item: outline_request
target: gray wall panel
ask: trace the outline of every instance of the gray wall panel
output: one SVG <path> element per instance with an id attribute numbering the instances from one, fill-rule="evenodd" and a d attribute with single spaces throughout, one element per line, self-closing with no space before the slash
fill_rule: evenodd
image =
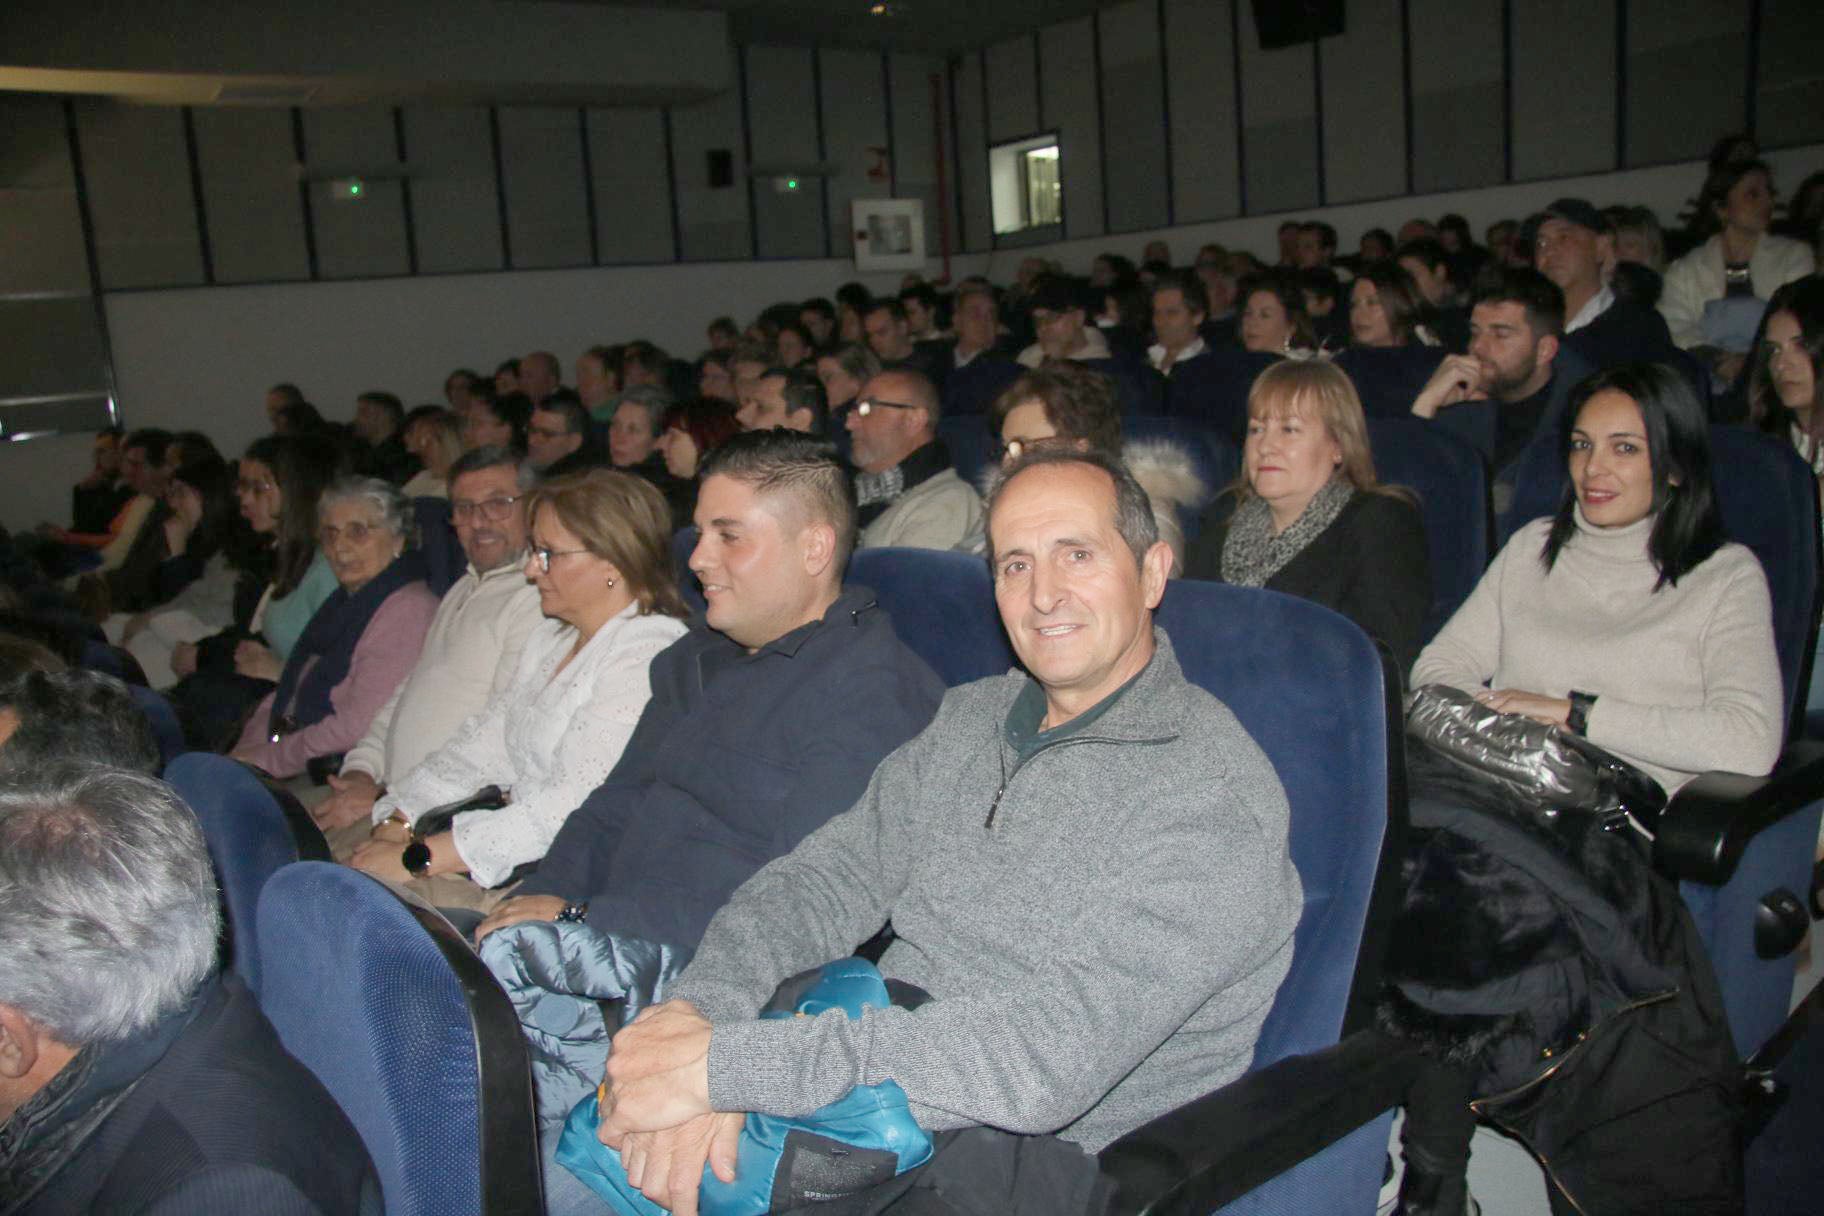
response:
<path id="1" fill-rule="evenodd" d="M 982 56 L 968 53 L 958 60 L 954 78 L 958 151 L 958 174 L 962 198 L 964 247 L 971 250 L 986 250 L 992 248 L 992 218 L 988 178 L 988 162 L 983 109 L 983 85 Z"/>
<path id="2" fill-rule="evenodd" d="M 1633 166 L 1703 156 L 1718 136 L 1743 128 L 1745 116 L 1747 5 L 1739 0 L 1628 0 L 1628 76 L 1626 161 Z"/>
<path id="3" fill-rule="evenodd" d="M 1240 212 L 1239 181 L 1236 140 L 1234 68 L 1231 11 L 1233 0 L 1166 0 L 1166 51 L 1168 66 L 1175 217 L 1179 223 L 1231 217 Z"/>
<path id="4" fill-rule="evenodd" d="M 588 265 L 592 260 L 582 160 L 582 141 L 579 114 L 575 107 L 511 106 L 499 109 L 503 177 L 506 195 L 511 259 L 514 268 L 541 268 Z"/>
<path id="5" fill-rule="evenodd" d="M 889 197 L 891 177 L 870 178 L 869 171 L 877 164 L 883 172 L 889 167 L 885 152 L 889 145 L 884 73 L 881 56 L 868 51 L 831 49 L 820 52 L 820 67 L 826 155 L 837 170 L 828 180 L 832 256 L 846 256 L 852 245 L 849 228 L 852 200 Z M 916 113 L 907 115 L 895 134 L 898 139 L 918 138 L 918 157 L 909 157 L 905 146 L 894 150 L 906 168 L 923 167 L 920 178 L 929 178 L 930 123 L 925 102 Z M 913 73 L 916 88 L 924 88 L 923 74 Z M 908 104 L 919 96 L 913 89 L 905 89 Z M 894 80 L 894 93 L 901 93 L 900 81 Z"/>
<path id="6" fill-rule="evenodd" d="M 1613 82 L 1615 63 L 1614 0 L 1513 0 L 1513 167 L 1516 180 L 1605 171 L 1615 167 L 1615 89 L 1590 87 L 1593 82 Z"/>
<path id="7" fill-rule="evenodd" d="M 414 171 L 412 186 L 414 233 L 421 273 L 502 269 L 503 265 L 500 216 L 488 111 L 482 107 L 407 107 L 405 113 L 407 155 Z"/>
<path id="8" fill-rule="evenodd" d="M 1108 142 L 1111 181 L 1106 182 L 1109 227 L 1114 233 L 1166 226 L 1169 222 L 1167 151 L 1157 3 L 1153 0 L 1131 0 L 1124 4 L 1101 10 L 1098 16 L 1102 44 L 1104 136 Z"/>
<path id="9" fill-rule="evenodd" d="M 311 213 L 321 278 L 406 274 L 411 269 L 405 230 L 403 189 L 399 179 L 365 175 L 398 164 L 397 143 L 391 107 L 310 108 L 303 111 L 307 163 L 311 173 Z M 363 195 L 357 200 L 336 200 L 328 181 L 316 180 L 326 173 L 342 177 L 363 174 Z"/>
<path id="10" fill-rule="evenodd" d="M 1762 0 L 1762 31 L 1757 102 L 1757 131 L 1766 146 L 1777 146 L 1824 140 L 1824 54 L 1824 5 L 1815 0 Z"/>
<path id="11" fill-rule="evenodd" d="M 671 197 L 665 171 L 665 154 L 662 113 L 655 109 L 593 108 L 588 111 L 588 134 L 596 213 L 598 247 L 601 263 L 670 261 L 673 257 Z"/>
<path id="12" fill-rule="evenodd" d="M 1405 136 L 1399 67 L 1401 60 L 1399 0 L 1349 0 L 1346 33 L 1321 43 L 1326 203 L 1387 197 L 1405 191 Z"/>
<path id="13" fill-rule="evenodd" d="M 1036 133 L 1041 130 L 1038 99 L 1037 62 L 1035 58 L 1034 38 L 1022 36 L 986 47 L 984 58 L 988 79 L 988 127 L 990 141 L 1000 142 Z"/>
<path id="14" fill-rule="evenodd" d="M 1099 235 L 1105 231 L 1096 90 L 1092 20 L 1084 18 L 1047 27 L 1041 34 L 1042 78 L 1042 116 L 1047 129 L 1060 133 L 1060 166 L 1065 236 L 1073 239 Z"/>
<path id="15" fill-rule="evenodd" d="M 1315 89 L 1312 51 L 1309 44 L 1268 51 L 1260 50 L 1252 4 L 1245 4 L 1240 18 L 1248 210 L 1255 214 L 1309 207 L 1318 201 L 1316 150 Z"/>
<path id="16" fill-rule="evenodd" d="M 800 170 L 787 179 L 799 182 L 796 190 L 782 190 L 776 175 L 755 179 L 753 194 L 760 257 L 821 257 L 824 253 L 821 177 L 801 171 L 818 163 L 816 104 L 811 51 L 805 48 L 754 46 L 746 50 L 749 126 L 755 167 Z"/>
<path id="17" fill-rule="evenodd" d="M 942 256 L 942 222 L 947 213 L 952 253 L 957 249 L 953 159 L 945 164 L 942 176 L 947 188 L 939 189 L 938 148 L 949 149 L 951 139 L 946 71 L 942 59 L 894 53 L 889 60 L 893 158 L 895 175 L 894 197 L 920 199 L 924 204 L 927 256 Z M 842 235 L 832 251 L 839 257 L 852 250 L 847 231 L 849 213 L 846 203 L 839 212 L 832 204 L 832 222 Z M 878 188 L 858 196 L 886 195 L 885 183 L 878 183 Z M 933 77 L 937 86 L 937 109 L 933 111 Z M 865 97 L 857 97 L 857 109 L 865 108 Z M 941 145 L 936 124 L 942 122 Z"/>
<path id="18" fill-rule="evenodd" d="M 1425 192 L 1493 184 L 1504 179 L 1503 130 L 1502 25 L 1500 0 L 1409 0 L 1412 43 L 1414 189 Z"/>
<path id="19" fill-rule="evenodd" d="M 0 231 L 7 234 L 0 242 L 0 293 L 90 290 L 90 280 L 77 207 L 62 98 L 8 94 L 0 96 L 0 129 L 7 133 L 0 141 Z"/>
<path id="20" fill-rule="evenodd" d="M 720 260 L 753 257 L 746 191 L 746 162 L 742 144 L 739 99 L 732 90 L 695 106 L 674 108 L 672 115 L 682 249 L 684 260 Z M 731 151 L 734 169 L 733 184 L 722 188 L 709 185 L 707 153 L 714 148 Z"/>
<path id="21" fill-rule="evenodd" d="M 204 108 L 193 113 L 216 280 L 223 283 L 308 278 L 309 269 L 290 111 L 281 109 Z"/>
<path id="22" fill-rule="evenodd" d="M 105 288 L 193 285 L 205 281 L 181 108 L 132 106 L 101 99 L 84 99 L 77 101 L 78 126 L 101 280 Z"/>

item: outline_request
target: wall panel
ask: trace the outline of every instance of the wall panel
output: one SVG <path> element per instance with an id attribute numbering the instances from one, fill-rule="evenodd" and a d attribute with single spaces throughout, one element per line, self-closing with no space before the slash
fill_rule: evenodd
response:
<path id="1" fill-rule="evenodd" d="M 333 278 L 407 274 L 411 270 L 405 223 L 404 189 L 400 180 L 375 174 L 398 164 L 396 131 L 391 107 L 308 108 L 302 111 L 306 156 L 310 174 L 311 216 L 321 278 Z M 325 175 L 362 177 L 364 189 L 359 199 L 336 199 Z"/>
<path id="2" fill-rule="evenodd" d="M 1387 197 L 1405 189 L 1405 137 L 1400 68 L 1401 58 L 1399 0 L 1349 0 L 1345 35 L 1321 42 L 1321 79 L 1323 94 L 1325 202 L 1336 202 Z"/>
<path id="3" fill-rule="evenodd" d="M 1512 0 L 1513 72 L 1513 167 L 1516 180 L 1601 171 L 1615 167 L 1615 88 L 1591 87 L 1593 82 L 1613 82 L 1615 66 L 1614 0 Z"/>
<path id="4" fill-rule="evenodd" d="M 1157 0 L 1131 0 L 1099 11 L 1103 102 L 1103 134 L 1110 152 L 1110 180 L 1106 182 L 1108 225 L 1112 232 L 1136 231 L 1169 223 L 1168 168 Z"/>
<path id="5" fill-rule="evenodd" d="M 1505 179 L 1504 133 L 1503 42 L 1501 0 L 1408 0 L 1412 40 L 1413 186 L 1419 192 L 1492 184 Z"/>
<path id="6" fill-rule="evenodd" d="M 591 108 L 586 115 L 596 217 L 597 248 L 602 264 L 670 261 L 673 257 L 671 189 L 665 171 L 663 116 L 659 110 L 626 108 Z"/>
<path id="7" fill-rule="evenodd" d="M 983 67 L 981 54 L 966 54 L 956 61 L 953 77 L 958 148 L 958 175 L 962 207 L 963 247 L 973 250 L 989 250 L 993 245 L 983 91 Z"/>
<path id="8" fill-rule="evenodd" d="M 200 108 L 193 112 L 198 156 L 217 283 L 306 279 L 310 273 L 290 111 L 282 109 Z"/>
<path id="9" fill-rule="evenodd" d="M 1649 165 L 1706 154 L 1715 138 L 1744 127 L 1748 5 L 1740 0 L 1627 0 L 1626 164 Z M 1812 46 L 1809 57 L 1816 63 L 1819 48 Z"/>
<path id="10" fill-rule="evenodd" d="M 1092 18 L 1083 18 L 1047 27 L 1041 34 L 1042 92 L 1042 116 L 1046 129 L 1059 132 L 1064 229 L 1068 239 L 1094 236 L 1105 232 L 1101 162 L 1101 133 L 1098 122 Z"/>
<path id="11" fill-rule="evenodd" d="M 754 255 L 749 222 L 739 96 L 733 90 L 704 102 L 672 109 L 673 137 L 682 253 L 685 260 L 718 260 L 747 258 Z M 710 150 L 726 150 L 732 155 L 733 183 L 712 186 L 707 162 Z"/>
<path id="12" fill-rule="evenodd" d="M 1250 213 L 1276 212 L 1312 206 L 1318 202 L 1317 141 L 1313 55 L 1309 43 L 1265 52 L 1260 47 L 1251 2 L 1242 6 L 1240 27 L 1247 204 Z"/>
<path id="13" fill-rule="evenodd" d="M 939 152 L 950 148 L 951 137 L 946 69 L 941 59 L 894 53 L 888 64 L 894 197 L 922 199 L 924 206 L 927 257 L 940 257 L 942 250 L 942 224 L 947 214 L 952 253 L 958 248 L 955 209 L 955 161 L 947 150 L 942 176 L 945 188 L 940 191 Z M 832 220 L 842 237 L 831 249 L 835 256 L 847 256 L 852 249 L 847 232 L 849 213 L 846 203 L 839 212 L 832 201 Z M 886 195 L 885 183 L 870 183 L 870 194 Z M 865 107 L 865 93 L 856 100 L 857 109 Z M 936 110 L 932 92 L 936 84 Z"/>
<path id="14" fill-rule="evenodd" d="M 523 269 L 589 265 L 592 259 L 579 112 L 575 107 L 535 106 L 499 107 L 502 170 L 512 265 Z"/>
<path id="15" fill-rule="evenodd" d="M 413 166 L 412 192 L 415 240 L 421 273 L 502 269 L 504 265 L 500 211 L 488 109 L 470 105 L 466 107 L 407 107 L 404 112 L 408 162 Z"/>
<path id="16" fill-rule="evenodd" d="M 850 204 L 854 199 L 885 198 L 891 194 L 893 160 L 901 161 L 905 168 L 923 167 L 920 180 L 931 178 L 930 168 L 909 163 L 903 147 L 890 147 L 887 126 L 887 79 L 880 54 L 859 50 L 831 49 L 820 52 L 821 97 L 826 155 L 836 170 L 828 180 L 831 253 L 841 257 L 850 249 Z M 929 161 L 930 125 L 927 102 L 915 113 L 908 113 L 896 126 L 895 135 L 902 139 L 922 135 L 919 160 Z M 918 95 L 906 89 L 908 105 Z M 923 88 L 923 77 L 919 74 L 913 84 Z M 895 79 L 895 97 L 901 92 Z"/>
<path id="17" fill-rule="evenodd" d="M 754 167 L 762 169 L 792 170 L 797 189 L 784 189 L 777 173 L 753 180 L 753 195 L 758 243 L 758 257 L 815 257 L 824 255 L 822 177 L 806 171 L 818 165 L 817 98 L 813 76 L 812 52 L 806 48 L 752 46 L 745 51 L 749 126 Z"/>
<path id="18" fill-rule="evenodd" d="M 1780 146 L 1824 139 L 1824 33 L 1824 5 L 1815 0 L 1761 0 L 1762 21 L 1756 101 L 1756 131 L 1765 146 Z M 1798 183 L 1786 183 L 1789 190 Z"/>
<path id="19" fill-rule="evenodd" d="M 984 57 L 988 88 L 988 131 L 990 140 L 997 143 L 1036 133 L 1042 129 L 1038 94 L 1037 63 L 1034 38 L 1028 36 L 1020 36 L 986 47 Z"/>
<path id="20" fill-rule="evenodd" d="M 201 284 L 204 280 L 203 261 L 183 123 L 185 114 L 180 108 L 126 105 L 103 99 L 85 98 L 76 102 L 79 134 L 101 280 L 105 289 Z"/>
<path id="21" fill-rule="evenodd" d="M 1168 71 L 1171 150 L 1176 219 L 1181 222 L 1229 217 L 1240 213 L 1233 37 L 1230 11 L 1235 0 L 1166 0 L 1166 54 Z"/>

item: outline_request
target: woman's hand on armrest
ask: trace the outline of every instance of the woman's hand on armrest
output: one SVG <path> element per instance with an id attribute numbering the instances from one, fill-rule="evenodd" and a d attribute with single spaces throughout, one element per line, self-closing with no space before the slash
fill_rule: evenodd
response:
<path id="1" fill-rule="evenodd" d="M 1563 727 L 1567 726 L 1571 703 L 1569 699 L 1548 697 L 1522 690 L 1508 689 L 1486 689 L 1473 694 L 1477 701 L 1501 713 L 1522 715 L 1548 725 Z"/>

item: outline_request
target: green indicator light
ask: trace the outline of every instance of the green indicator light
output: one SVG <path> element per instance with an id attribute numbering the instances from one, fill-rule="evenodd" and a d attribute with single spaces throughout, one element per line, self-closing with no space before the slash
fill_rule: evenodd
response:
<path id="1" fill-rule="evenodd" d="M 789 190 L 796 190 L 799 186 L 799 181 L 795 178 L 788 178 L 786 181 L 786 188 Z"/>

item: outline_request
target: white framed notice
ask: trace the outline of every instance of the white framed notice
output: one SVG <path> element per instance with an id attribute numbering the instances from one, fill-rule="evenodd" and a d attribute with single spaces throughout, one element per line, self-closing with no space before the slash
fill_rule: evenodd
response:
<path id="1" fill-rule="evenodd" d="M 922 199 L 858 199 L 851 202 L 855 265 L 859 271 L 922 270 L 925 262 L 923 209 Z"/>

